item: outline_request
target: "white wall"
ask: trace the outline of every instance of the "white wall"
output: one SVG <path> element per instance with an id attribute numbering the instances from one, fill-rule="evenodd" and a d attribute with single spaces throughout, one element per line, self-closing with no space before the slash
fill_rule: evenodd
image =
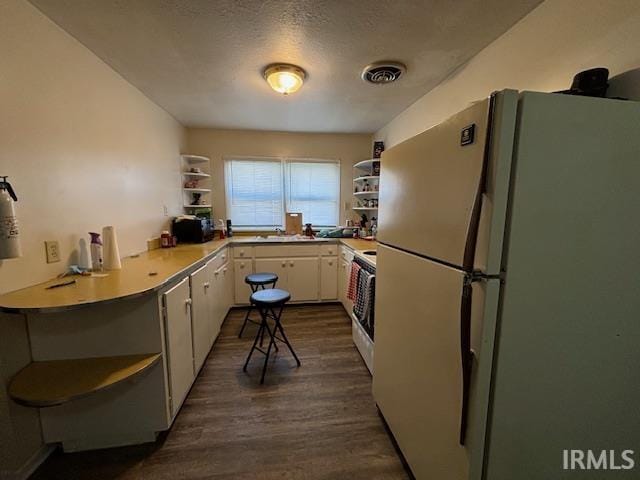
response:
<path id="1" fill-rule="evenodd" d="M 384 140 L 387 148 L 429 128 L 468 106 L 470 102 L 487 96 L 493 91 L 505 88 L 522 90 L 553 91 L 569 88 L 574 74 L 585 69 L 600 66 L 609 68 L 611 78 L 624 72 L 628 73 L 612 80 L 609 95 L 640 99 L 640 75 L 634 69 L 640 68 L 640 2 L 635 0 L 547 0 L 539 6 L 433 90 L 421 98 L 374 135 L 375 140 Z"/>
<path id="2" fill-rule="evenodd" d="M 371 157 L 372 153 L 371 135 L 365 134 L 333 134 L 260 131 L 189 128 L 187 144 L 190 152 L 210 157 L 212 161 L 212 175 L 214 218 L 226 218 L 225 194 L 223 156 L 247 156 L 296 157 L 305 158 L 338 159 L 341 164 L 341 193 L 340 220 L 343 225 L 346 218 L 358 218 L 350 208 L 345 208 L 345 202 L 350 204 L 353 199 L 353 164 Z"/>
<path id="3" fill-rule="evenodd" d="M 163 214 L 163 204 L 167 205 L 171 214 L 181 212 L 180 180 L 178 159 L 184 137 L 184 128 L 89 51 L 24 0 L 3 0 L 0 4 L 0 174 L 9 176 L 19 199 L 17 204 L 24 257 L 0 262 L 0 294 L 49 279 L 60 273 L 72 259 L 80 237 L 88 238 L 87 232 L 112 224 L 117 227 L 122 255 L 146 250 L 146 238 L 158 235 L 166 220 Z M 59 240 L 62 257 L 61 263 L 45 264 L 44 240 Z"/>
<path id="4" fill-rule="evenodd" d="M 8 175 L 19 197 L 17 205 L 24 253 L 23 258 L 0 261 L 0 293 L 48 280 L 65 269 L 81 236 L 87 238 L 87 232 L 111 223 L 118 228 L 122 254 L 145 250 L 147 238 L 157 235 L 166 221 L 162 206 L 166 204 L 171 215 L 181 211 L 180 175 L 178 158 L 185 136 L 184 128 L 80 44 L 23 0 L 0 0 L 0 175 Z M 30 361 L 30 350 L 23 316 L 0 314 L 0 478 L 12 478 L 15 473 L 25 474 L 30 461 L 37 457 L 42 441 L 37 410 L 19 406 L 7 399 L 4 385 L 16 372 Z M 59 239 L 62 256 L 62 262 L 46 265 L 43 243 L 45 239 Z"/>

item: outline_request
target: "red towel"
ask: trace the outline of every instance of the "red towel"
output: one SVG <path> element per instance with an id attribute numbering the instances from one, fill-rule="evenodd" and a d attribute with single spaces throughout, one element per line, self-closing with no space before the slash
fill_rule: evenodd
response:
<path id="1" fill-rule="evenodd" d="M 352 262 L 351 267 L 351 271 L 348 289 L 347 296 L 348 299 L 355 302 L 357 293 L 358 274 L 359 274 L 361 268 L 359 264 Z"/>

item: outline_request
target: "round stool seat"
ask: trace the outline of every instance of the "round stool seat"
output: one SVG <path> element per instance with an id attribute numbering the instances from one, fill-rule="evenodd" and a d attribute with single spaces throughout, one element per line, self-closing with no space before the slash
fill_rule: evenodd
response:
<path id="1" fill-rule="evenodd" d="M 245 277 L 245 283 L 252 285 L 261 285 L 273 283 L 278 280 L 278 276 L 273 273 L 253 273 L 255 274 L 250 274 Z"/>
<path id="2" fill-rule="evenodd" d="M 291 297 L 290 292 L 280 289 L 268 289 L 264 290 L 259 290 L 252 294 L 250 298 L 252 304 L 259 305 L 272 306 L 281 304 L 287 302 Z"/>

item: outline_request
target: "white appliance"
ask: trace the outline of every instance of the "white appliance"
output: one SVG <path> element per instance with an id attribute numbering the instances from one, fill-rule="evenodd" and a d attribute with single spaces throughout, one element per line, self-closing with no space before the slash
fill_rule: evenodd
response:
<path id="1" fill-rule="evenodd" d="M 626 449 L 636 450 L 636 469 L 598 472 L 598 478 L 638 478 L 640 466 L 640 280 L 640 106 L 637 102 L 506 90 L 497 93 L 423 133 L 387 150 L 382 158 L 377 266 L 376 321 L 373 391 L 376 402 L 417 480 L 493 480 L 582 478 L 579 473 L 562 470 L 564 449 L 614 450 L 618 456 Z"/>

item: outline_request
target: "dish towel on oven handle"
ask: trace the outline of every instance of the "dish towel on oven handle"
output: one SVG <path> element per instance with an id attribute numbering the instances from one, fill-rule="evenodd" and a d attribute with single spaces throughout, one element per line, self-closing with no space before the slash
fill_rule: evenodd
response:
<path id="1" fill-rule="evenodd" d="M 362 267 L 357 263 L 352 261 L 351 265 L 351 269 L 349 282 L 347 294 L 347 298 L 351 301 L 355 303 L 356 302 L 358 281 L 359 279 L 359 273 Z"/>
<path id="2" fill-rule="evenodd" d="M 358 284 L 357 288 L 356 301 L 354 305 L 354 313 L 360 323 L 364 326 L 368 326 L 368 319 L 372 306 L 373 295 L 372 288 L 374 288 L 375 275 L 362 268 L 359 273 Z"/>

